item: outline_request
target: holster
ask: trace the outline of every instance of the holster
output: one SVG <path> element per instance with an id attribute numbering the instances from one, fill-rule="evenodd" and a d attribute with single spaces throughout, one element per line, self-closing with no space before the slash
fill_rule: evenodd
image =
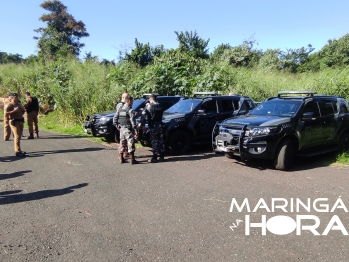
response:
<path id="1" fill-rule="evenodd" d="M 23 122 L 24 124 L 24 118 L 16 119 L 12 119 L 14 118 L 10 119 L 10 124 L 14 126 L 15 124 L 15 122 Z"/>

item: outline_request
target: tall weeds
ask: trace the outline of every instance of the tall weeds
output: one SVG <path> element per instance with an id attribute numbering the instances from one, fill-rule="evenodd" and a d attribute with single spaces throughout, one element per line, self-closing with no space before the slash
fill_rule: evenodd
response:
<path id="1" fill-rule="evenodd" d="M 67 61 L 62 60 L 45 64 L 18 65 L 12 64 L 0 64 L 0 95 L 5 96 L 10 92 L 17 92 L 22 95 L 27 90 L 40 99 L 42 111 L 57 110 L 61 117 L 61 124 L 69 122 L 82 123 L 87 114 L 109 110 L 113 110 L 122 92 L 127 91 L 136 97 L 146 92 L 156 92 L 166 95 L 190 95 L 195 91 L 218 91 L 222 94 L 234 93 L 248 96 L 257 101 L 262 101 L 267 98 L 276 95 L 278 91 L 293 90 L 314 90 L 320 94 L 337 95 L 349 98 L 349 67 L 341 69 L 326 69 L 315 73 L 311 72 L 295 74 L 279 71 L 266 72 L 257 68 L 238 68 L 225 64 L 212 64 L 203 60 L 198 61 L 184 57 L 172 57 L 171 59 L 155 61 L 152 65 L 142 68 L 127 62 L 121 63 L 114 67 L 102 65 L 96 62 L 88 62 L 82 63 L 72 59 Z"/>

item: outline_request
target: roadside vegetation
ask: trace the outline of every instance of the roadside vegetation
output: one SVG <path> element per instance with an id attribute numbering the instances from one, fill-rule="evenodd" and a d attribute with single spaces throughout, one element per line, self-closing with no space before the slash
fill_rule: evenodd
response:
<path id="1" fill-rule="evenodd" d="M 314 90 L 321 94 L 339 95 L 349 99 L 349 33 L 338 39 L 329 40 L 319 52 L 310 45 L 296 49 L 273 49 L 261 50 L 257 48 L 257 41 L 252 37 L 244 41 L 239 46 L 232 46 L 228 43 L 219 45 L 211 53 L 208 47 L 209 39 L 202 39 L 196 31 L 175 31 L 174 35 L 179 43 L 176 49 L 167 49 L 163 46 L 152 46 L 148 43 L 140 43 L 136 38 L 133 49 L 121 51 L 117 62 L 98 58 L 90 52 L 85 54 L 83 60 L 78 59 L 83 45 L 79 40 L 89 36 L 83 22 L 75 20 L 60 0 L 42 2 L 41 7 L 48 12 L 40 17 L 41 21 L 47 23 L 47 27 L 36 29 L 39 54 L 23 58 L 18 54 L 10 54 L 0 51 L 0 95 L 5 96 L 10 92 L 23 93 L 28 90 L 40 100 L 42 114 L 50 113 L 56 118 L 47 128 L 57 132 L 75 134 L 88 114 L 114 109 L 122 93 L 126 91 L 136 98 L 145 93 L 154 92 L 164 95 L 191 95 L 196 91 L 217 91 L 222 94 L 234 93 L 249 96 L 255 101 L 261 101 L 276 94 L 280 91 L 291 90 Z M 342 162 L 349 156 L 345 153 L 336 160 Z"/>

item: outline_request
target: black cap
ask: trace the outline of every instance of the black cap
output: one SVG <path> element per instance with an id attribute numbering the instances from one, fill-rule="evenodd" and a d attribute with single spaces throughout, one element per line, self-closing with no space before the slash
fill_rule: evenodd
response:
<path id="1" fill-rule="evenodd" d="M 16 93 L 10 93 L 9 96 L 18 96 L 18 94 Z"/>

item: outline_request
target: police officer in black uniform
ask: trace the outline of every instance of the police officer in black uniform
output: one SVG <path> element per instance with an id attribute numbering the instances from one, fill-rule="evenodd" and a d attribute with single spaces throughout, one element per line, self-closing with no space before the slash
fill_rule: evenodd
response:
<path id="1" fill-rule="evenodd" d="M 156 94 L 151 94 L 149 98 L 149 103 L 143 111 L 141 118 L 141 124 L 144 134 L 146 131 L 145 125 L 146 119 L 148 122 L 148 127 L 149 127 L 151 143 L 153 151 L 153 156 L 148 162 L 152 163 L 164 161 L 165 152 L 165 148 L 163 136 L 162 118 L 163 114 L 163 109 L 161 105 L 156 101 Z M 157 158 L 159 154 L 159 161 Z"/>

